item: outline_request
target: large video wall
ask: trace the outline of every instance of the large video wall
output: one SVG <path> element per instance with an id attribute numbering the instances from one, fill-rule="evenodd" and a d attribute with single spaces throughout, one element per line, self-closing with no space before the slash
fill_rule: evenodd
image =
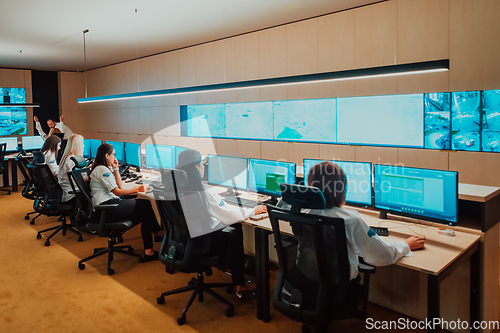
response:
<path id="1" fill-rule="evenodd" d="M 319 99 L 197 105 L 181 105 L 181 136 L 259 140 L 290 141 L 358 145 L 383 146 L 496 152 L 500 150 L 500 90 L 489 90 L 485 91 L 473 91 L 377 96 Z"/>
<path id="2" fill-rule="evenodd" d="M 27 130 L 26 107 L 10 107 L 2 106 L 2 104 L 11 103 L 26 103 L 25 92 L 25 88 L 0 88 L 0 136 L 13 135 L 22 135 L 27 134 Z"/>

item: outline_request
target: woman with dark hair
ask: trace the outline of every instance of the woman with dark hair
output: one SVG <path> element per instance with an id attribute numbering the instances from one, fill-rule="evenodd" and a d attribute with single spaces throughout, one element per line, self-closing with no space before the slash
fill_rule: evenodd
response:
<path id="1" fill-rule="evenodd" d="M 96 157 L 92 166 L 90 177 L 90 186 L 93 205 L 106 204 L 118 204 L 118 206 L 108 211 L 109 222 L 124 220 L 131 220 L 134 225 L 141 224 L 141 232 L 145 251 L 144 262 L 158 260 L 158 252 L 154 251 L 152 233 L 156 233 L 156 236 L 163 237 L 163 231 L 157 222 L 156 217 L 149 200 L 135 199 L 121 199 L 120 196 L 128 195 L 147 191 L 147 185 L 143 185 L 129 189 L 123 189 L 117 161 L 113 146 L 109 144 L 103 143 L 97 150 Z M 100 217 L 100 211 L 96 211 L 97 219 Z"/>
<path id="2" fill-rule="evenodd" d="M 310 210 L 311 214 L 333 217 L 338 217 L 344 219 L 350 267 L 350 273 L 351 281 L 358 278 L 359 257 L 369 264 L 376 266 L 381 266 L 393 264 L 412 250 L 423 249 L 425 241 L 424 237 L 412 236 L 404 241 L 396 242 L 385 242 L 362 220 L 357 211 L 344 208 L 348 182 L 344 171 L 337 165 L 330 162 L 323 162 L 312 166 L 308 176 L 308 185 L 319 188 L 323 192 L 327 208 Z M 312 237 L 304 236 L 303 240 L 299 242 L 297 258 L 297 264 L 301 272 L 310 279 L 318 281 Z M 325 247 L 334 248 L 330 240 L 334 239 L 334 230 L 328 227 L 324 228 Z M 333 267 L 333 264 L 328 266 Z"/>
<path id="3" fill-rule="evenodd" d="M 54 135 L 47 138 L 42 147 L 41 150 L 45 157 L 45 164 L 47 164 L 51 170 L 54 176 L 57 176 L 59 168 L 56 160 L 57 154 L 60 148 L 61 140 L 60 138 Z"/>
<path id="4" fill-rule="evenodd" d="M 211 215 L 210 226 L 211 230 L 219 230 L 221 226 L 230 225 L 234 228 L 232 235 L 233 239 L 233 245 L 230 250 L 231 256 L 229 265 L 231 270 L 233 283 L 236 289 L 236 294 L 238 298 L 243 298 L 252 294 L 255 292 L 245 285 L 244 274 L 244 258 L 243 235 L 241 221 L 251 216 L 262 213 L 267 211 L 265 206 L 261 205 L 252 208 L 242 208 L 226 204 L 221 196 L 213 189 L 203 183 L 204 166 L 202 162 L 201 154 L 197 151 L 192 149 L 188 149 L 179 154 L 177 168 L 185 171 L 188 177 L 188 184 L 187 189 L 200 192 L 207 205 L 207 209 Z M 217 233 L 213 236 L 217 237 Z"/>

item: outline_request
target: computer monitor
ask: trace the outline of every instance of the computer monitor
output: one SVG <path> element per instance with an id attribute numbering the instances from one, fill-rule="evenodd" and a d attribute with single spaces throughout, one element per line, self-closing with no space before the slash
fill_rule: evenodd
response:
<path id="1" fill-rule="evenodd" d="M 425 169 L 374 164 L 374 202 L 375 208 L 398 215 L 414 217 L 437 222 L 445 223 L 451 225 L 457 225 L 458 207 L 458 173 L 453 171 L 449 171 Z"/>
<path id="2" fill-rule="evenodd" d="M 134 143 L 130 143 L 126 142 L 125 145 L 125 163 L 128 165 L 133 166 L 137 168 L 141 168 L 140 149 L 140 144 Z"/>
<path id="3" fill-rule="evenodd" d="M 184 151 L 190 149 L 188 148 L 183 147 L 179 146 L 176 146 L 175 149 L 175 156 L 176 154 L 175 164 L 177 165 L 179 161 L 178 162 L 178 157 L 180 153 Z"/>
<path id="4" fill-rule="evenodd" d="M 95 158 L 97 153 L 98 148 L 99 148 L 103 141 L 94 139 L 89 139 L 90 143 L 90 156 L 91 158 Z"/>
<path id="5" fill-rule="evenodd" d="M 88 139 L 84 139 L 84 144 L 83 157 L 88 158 L 92 157 L 91 156 L 90 151 L 90 140 Z"/>
<path id="6" fill-rule="evenodd" d="M 17 136 L 15 137 L 0 137 L 0 143 L 6 143 L 6 151 L 9 152 L 14 152 L 18 150 L 18 138 Z"/>
<path id="7" fill-rule="evenodd" d="M 26 151 L 40 150 L 43 146 L 44 142 L 43 138 L 37 135 L 38 136 L 23 136 L 22 139 L 22 148 Z"/>
<path id="8" fill-rule="evenodd" d="M 248 158 L 216 155 L 208 155 L 208 183 L 214 185 L 227 187 L 230 195 L 232 189 L 237 189 L 246 191 L 248 187 Z"/>
<path id="9" fill-rule="evenodd" d="M 351 205 L 365 207 L 372 206 L 372 180 L 371 163 L 367 162 L 337 161 L 333 160 L 331 162 L 339 166 L 344 172 L 347 178 L 347 184 L 346 203 Z M 317 164 L 323 162 L 323 160 L 313 159 L 303 159 L 304 173 L 304 184 L 308 186 L 308 176 L 311 168 Z"/>
<path id="10" fill-rule="evenodd" d="M 169 168 L 175 168 L 175 153 L 176 151 L 175 146 L 160 145 L 146 144 L 146 168 L 152 169 Z"/>
<path id="11" fill-rule="evenodd" d="M 295 163 L 270 160 L 254 159 L 250 159 L 249 162 L 249 185 L 248 183 L 249 190 L 255 192 L 277 197 L 281 196 L 281 191 L 279 185 L 282 183 L 295 184 L 296 167 Z"/>
<path id="12" fill-rule="evenodd" d="M 125 153 L 124 142 L 110 141 L 106 141 L 104 142 L 113 146 L 115 150 L 115 156 L 119 163 L 121 163 L 121 164 L 125 163 Z"/>

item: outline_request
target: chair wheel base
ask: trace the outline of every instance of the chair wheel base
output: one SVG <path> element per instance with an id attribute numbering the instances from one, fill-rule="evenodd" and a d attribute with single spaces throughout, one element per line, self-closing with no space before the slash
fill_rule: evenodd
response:
<path id="1" fill-rule="evenodd" d="M 24 218 L 25 220 L 29 220 L 29 216 L 27 214 Z"/>
<path id="2" fill-rule="evenodd" d="M 138 260 L 139 263 L 144 263 L 144 257 L 140 256 Z"/>
<path id="3" fill-rule="evenodd" d="M 109 267 L 107 271 L 108 275 L 113 275 L 115 273 L 114 269 L 110 268 Z"/>
<path id="4" fill-rule="evenodd" d="M 232 317 L 234 313 L 234 308 L 232 307 L 228 307 L 225 312 L 226 317 Z"/>
<path id="5" fill-rule="evenodd" d="M 45 244 L 45 246 L 50 246 L 50 241 L 46 241 Z"/>
<path id="6" fill-rule="evenodd" d="M 36 238 L 39 239 L 41 239 L 41 234 L 37 234 Z"/>
<path id="7" fill-rule="evenodd" d="M 157 298 L 157 304 L 161 304 L 160 305 L 165 303 L 165 298 L 161 296 Z"/>
<path id="8" fill-rule="evenodd" d="M 178 325 L 182 325 L 186 323 L 186 319 L 185 315 L 183 316 L 178 318 L 177 321 Z"/>
<path id="9" fill-rule="evenodd" d="M 7 195 L 11 195 L 11 191 L 10 190 L 7 194 Z"/>
<path id="10" fill-rule="evenodd" d="M 86 266 L 84 265 L 86 264 L 80 263 L 79 262 L 78 267 L 80 270 L 84 270 Z"/>
<path id="11" fill-rule="evenodd" d="M 78 237 L 78 242 L 79 242 L 83 241 L 83 237 L 81 236 Z"/>
<path id="12" fill-rule="evenodd" d="M 34 225 L 35 221 L 33 220 L 31 220 L 30 223 L 32 225 Z"/>

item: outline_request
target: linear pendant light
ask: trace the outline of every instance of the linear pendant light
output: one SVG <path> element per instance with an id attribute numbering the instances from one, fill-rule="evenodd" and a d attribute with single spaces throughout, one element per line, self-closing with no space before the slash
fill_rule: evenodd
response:
<path id="1" fill-rule="evenodd" d="M 445 71 L 449 70 L 449 59 L 431 61 L 375 67 L 329 72 L 291 76 L 253 80 L 214 84 L 176 88 L 147 91 L 112 95 L 89 97 L 78 99 L 78 103 L 85 103 L 109 101 L 137 98 L 194 93 L 252 88 L 277 86 L 323 82 L 356 79 L 413 74 L 436 72 Z"/>
<path id="2" fill-rule="evenodd" d="M 0 107 L 40 107 L 40 104 L 38 103 L 0 103 Z"/>

